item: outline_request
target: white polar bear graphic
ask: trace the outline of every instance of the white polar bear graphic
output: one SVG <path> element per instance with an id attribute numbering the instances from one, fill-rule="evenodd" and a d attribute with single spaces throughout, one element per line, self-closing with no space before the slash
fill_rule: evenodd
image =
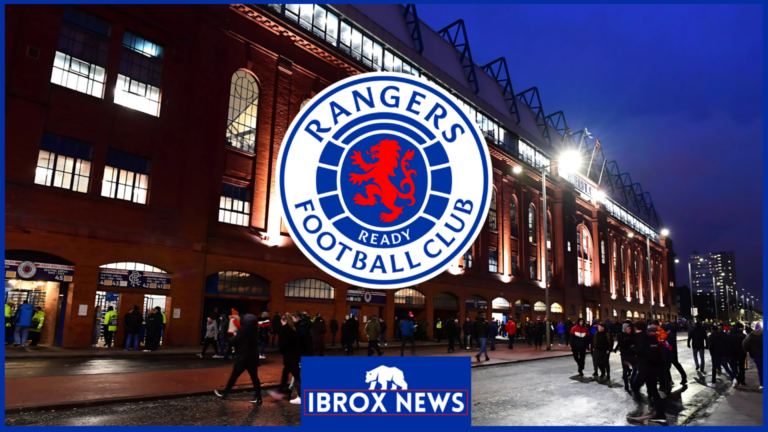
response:
<path id="1" fill-rule="evenodd" d="M 386 390 L 388 382 L 392 381 L 391 389 L 397 389 L 398 385 L 403 391 L 408 389 L 407 383 L 404 380 L 403 372 L 397 368 L 384 366 L 382 365 L 366 373 L 366 383 L 371 383 L 369 390 L 374 390 L 377 382 L 381 385 L 381 390 Z"/>

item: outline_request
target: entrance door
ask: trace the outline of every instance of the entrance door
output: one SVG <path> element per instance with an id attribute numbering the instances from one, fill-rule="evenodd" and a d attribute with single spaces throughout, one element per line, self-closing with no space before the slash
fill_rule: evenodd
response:
<path id="1" fill-rule="evenodd" d="M 350 315 L 354 315 L 359 322 L 360 320 L 360 315 L 359 317 L 360 309 L 359 307 L 351 307 L 350 310 Z"/>
<path id="2" fill-rule="evenodd" d="M 158 295 L 146 294 L 144 297 L 144 319 L 146 323 L 148 311 L 158 306 L 161 308 L 161 313 L 166 313 L 165 309 L 166 305 L 166 296 L 162 295 Z M 160 345 L 162 345 L 164 329 L 161 332 Z"/>
<path id="3" fill-rule="evenodd" d="M 114 311 L 117 312 L 118 311 L 119 295 L 118 293 L 113 293 L 101 291 L 97 291 L 96 296 L 95 306 L 99 306 L 101 307 L 100 311 L 102 319 L 102 324 L 107 324 L 103 319 L 107 312 L 109 307 L 112 306 Z M 99 341 L 104 340 L 104 326 L 102 325 L 99 331 Z M 118 320 L 120 319 L 118 316 Z"/>

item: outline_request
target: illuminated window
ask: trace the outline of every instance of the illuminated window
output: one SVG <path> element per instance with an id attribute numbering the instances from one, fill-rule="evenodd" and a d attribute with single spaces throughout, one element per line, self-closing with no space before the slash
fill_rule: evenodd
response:
<path id="1" fill-rule="evenodd" d="M 530 278 L 533 280 L 538 280 L 537 261 L 538 260 L 534 257 L 530 257 L 529 260 L 529 270 Z"/>
<path id="2" fill-rule="evenodd" d="M 335 296 L 334 288 L 326 282 L 316 279 L 297 279 L 286 284 L 285 297 L 296 298 L 303 298 L 329 300 L 333 300 Z"/>
<path id="3" fill-rule="evenodd" d="M 493 188 L 492 191 L 491 203 L 490 203 L 488 215 L 488 222 L 489 230 L 493 231 L 497 231 L 497 200 L 496 198 L 497 196 L 495 188 Z"/>
<path id="4" fill-rule="evenodd" d="M 472 250 L 471 248 L 466 251 L 461 260 L 460 264 L 462 267 L 467 269 L 472 268 L 473 262 L 473 255 Z"/>
<path id="5" fill-rule="evenodd" d="M 160 106 L 160 91 L 164 53 L 162 47 L 126 30 L 123 40 L 122 53 L 115 95 L 115 103 L 155 116 L 159 116 Z"/>
<path id="6" fill-rule="evenodd" d="M 501 297 L 497 297 L 499 298 L 495 298 L 492 302 L 492 309 L 497 310 L 508 310 L 510 309 L 510 305 L 509 301 Z"/>
<path id="7" fill-rule="evenodd" d="M 251 203 L 252 197 L 251 191 L 245 188 L 223 182 L 220 200 L 219 216 L 218 220 L 221 222 L 243 226 L 250 226 Z"/>
<path id="8" fill-rule="evenodd" d="M 539 301 L 534 304 L 534 311 L 537 312 L 546 312 L 546 307 L 545 303 Z"/>
<path id="9" fill-rule="evenodd" d="M 129 201 L 141 204 L 146 204 L 148 192 L 148 181 L 150 170 L 150 163 L 149 159 L 144 158 L 112 149 L 108 149 L 107 158 L 102 186 L 102 191 L 101 195 L 104 197 Z"/>
<path id="10" fill-rule="evenodd" d="M 513 277 L 518 275 L 518 255 L 516 254 L 511 254 L 510 259 L 510 264 L 511 264 L 510 269 L 510 273 Z"/>
<path id="11" fill-rule="evenodd" d="M 605 264 L 606 263 L 605 252 L 605 241 L 603 240 L 602 239 L 600 244 L 601 252 L 601 264 Z"/>
<path id="12" fill-rule="evenodd" d="M 531 205 L 530 203 L 528 211 L 528 239 L 529 243 L 535 244 L 536 242 L 535 209 L 532 203 Z"/>
<path id="13" fill-rule="evenodd" d="M 65 137 L 44 132 L 38 159 L 34 182 L 36 184 L 61 188 L 83 193 L 87 193 L 88 189 L 93 145 Z"/>
<path id="14" fill-rule="evenodd" d="M 551 306 L 550 311 L 553 313 L 563 313 L 563 311 L 562 306 L 557 303 L 553 303 Z"/>
<path id="15" fill-rule="evenodd" d="M 238 70 L 233 75 L 231 79 L 227 129 L 226 136 L 227 144 L 250 153 L 254 153 L 256 137 L 259 96 L 259 86 L 253 75 L 243 70 Z"/>
<path id="16" fill-rule="evenodd" d="M 513 237 L 517 237 L 517 201 L 515 196 L 513 195 L 510 200 L 510 235 Z"/>
<path id="17" fill-rule="evenodd" d="M 489 272 L 494 273 L 498 273 L 498 251 L 494 249 L 489 249 Z"/>
<path id="18" fill-rule="evenodd" d="M 101 264 L 100 268 L 134 271 L 149 272 L 166 274 L 166 271 L 151 265 L 142 263 L 132 262 L 116 262 L 118 263 L 113 263 L 102 265 Z"/>
<path id="19" fill-rule="evenodd" d="M 73 7 L 65 7 L 63 15 L 63 19 L 59 34 L 51 77 L 51 82 L 64 87 L 99 98 L 103 98 L 106 75 L 105 67 L 107 63 L 109 40 L 111 32 L 111 24 L 106 21 Z"/>
<path id="20" fill-rule="evenodd" d="M 425 306 L 426 302 L 424 294 L 415 289 L 410 288 L 406 288 L 395 292 L 395 304 L 400 304 L 416 306 Z"/>
<path id="21" fill-rule="evenodd" d="M 260 296 L 270 296 L 270 282 L 266 279 L 258 275 L 241 271 L 223 271 L 216 274 L 210 275 L 206 278 L 206 292 L 241 295 Z"/>

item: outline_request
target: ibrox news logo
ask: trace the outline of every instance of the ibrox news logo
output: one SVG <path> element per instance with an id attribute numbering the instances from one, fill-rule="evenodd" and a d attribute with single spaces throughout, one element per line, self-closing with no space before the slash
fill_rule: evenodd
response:
<path id="1" fill-rule="evenodd" d="M 336 278 L 361 287 L 374 288 L 398 288 L 411 286 L 430 279 L 448 268 L 472 243 L 482 227 L 490 203 L 491 165 L 487 146 L 474 120 L 461 110 L 450 95 L 423 79 L 393 73 L 366 73 L 338 82 L 313 98 L 292 123 L 283 142 L 278 159 L 278 188 L 285 223 L 293 239 L 306 256 L 318 266 Z"/>
<path id="2" fill-rule="evenodd" d="M 370 385 L 368 389 L 350 390 L 320 390 L 304 389 L 302 398 L 303 416 L 319 415 L 460 415 L 469 416 L 468 390 L 435 390 L 409 389 L 403 371 L 398 368 L 383 365 L 366 372 L 365 383 Z"/>

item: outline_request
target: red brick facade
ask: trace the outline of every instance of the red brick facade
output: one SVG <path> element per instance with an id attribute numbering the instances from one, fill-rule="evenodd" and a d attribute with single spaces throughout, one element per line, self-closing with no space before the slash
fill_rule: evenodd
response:
<path id="1" fill-rule="evenodd" d="M 53 254 L 75 265 L 74 281 L 69 287 L 63 332 L 63 347 L 88 346 L 91 332 L 91 313 L 98 285 L 99 265 L 117 262 L 147 263 L 172 273 L 171 289 L 167 292 L 113 287 L 108 290 L 120 293 L 119 317 L 147 294 L 168 294 L 164 345 L 193 345 L 199 343 L 205 296 L 243 300 L 251 312 L 305 309 L 341 319 L 353 307 L 361 307 L 361 315 L 380 314 L 378 306 L 346 302 L 348 284 L 332 279 L 311 264 L 286 236 L 279 247 L 269 247 L 261 238 L 261 233 L 275 234 L 281 230 L 274 171 L 281 141 L 302 103 L 335 81 L 366 70 L 361 64 L 313 41 L 312 37 L 266 15 L 224 6 L 83 6 L 88 11 L 112 23 L 105 96 L 101 99 L 49 83 L 64 6 L 54 5 L 18 5 L 7 7 L 6 60 L 6 250 L 28 250 Z M 605 310 L 649 312 L 645 237 L 626 238 L 630 229 L 593 203 L 582 199 L 569 182 L 548 176 L 547 202 L 553 231 L 549 261 L 554 263 L 549 301 L 564 308 L 552 318 L 577 317 L 588 307 L 604 318 Z M 544 238 L 541 221 L 541 175 L 495 147 L 491 147 L 497 194 L 498 232 L 484 229 L 473 246 L 475 264 L 460 275 L 444 274 L 415 288 L 427 296 L 424 308 L 402 306 L 433 323 L 437 317 L 466 316 L 465 299 L 478 294 L 490 303 L 499 296 L 513 304 L 522 299 L 533 305 L 546 296 L 540 281 L 529 279 L 528 257 L 536 255 L 541 275 Z M 113 103 L 124 29 L 129 29 L 165 47 L 160 115 L 155 117 Z M 91 143 L 94 149 L 88 194 L 33 184 L 43 131 Z M 250 154 L 225 145 L 230 82 L 233 72 L 242 69 L 252 72 L 260 84 L 256 153 Z M 101 186 L 108 147 L 151 159 L 149 195 L 146 205 L 101 197 Z M 205 294 L 206 276 L 231 269 L 262 275 L 271 282 L 270 298 Z M 621 294 L 610 298 L 619 276 L 610 271 L 614 240 L 638 252 L 640 283 L 646 290 L 644 303 Z M 253 192 L 250 228 L 217 222 L 222 181 L 246 187 Z M 285 284 L 298 278 L 320 278 L 335 288 L 335 300 L 301 300 L 285 298 Z M 677 313 L 673 290 L 669 285 L 667 255 L 672 251 L 651 242 L 651 255 L 662 267 L 660 284 L 664 306 L 659 305 L 657 287 L 654 312 L 673 318 Z M 577 285 L 576 229 L 582 226 L 589 232 L 592 250 L 591 287 Z M 387 291 L 387 303 L 380 311 L 390 324 L 387 334 L 391 339 L 396 308 L 394 291 Z M 434 308 L 436 293 L 449 292 L 458 297 L 458 309 Z M 537 212 L 536 244 L 528 243 L 527 212 L 532 202 Z M 499 274 L 488 273 L 488 248 L 499 250 Z M 517 237 L 510 236 L 510 199 L 517 200 Z M 518 256 L 518 276 L 511 276 L 511 256 Z M 605 240 L 606 264 L 600 262 L 601 240 Z M 89 305 L 87 316 L 78 316 L 78 305 Z M 28 47 L 40 49 L 38 59 L 28 56 Z M 512 173 L 515 165 L 525 168 L 521 174 Z M 171 316 L 175 308 L 181 309 L 179 319 Z"/>

